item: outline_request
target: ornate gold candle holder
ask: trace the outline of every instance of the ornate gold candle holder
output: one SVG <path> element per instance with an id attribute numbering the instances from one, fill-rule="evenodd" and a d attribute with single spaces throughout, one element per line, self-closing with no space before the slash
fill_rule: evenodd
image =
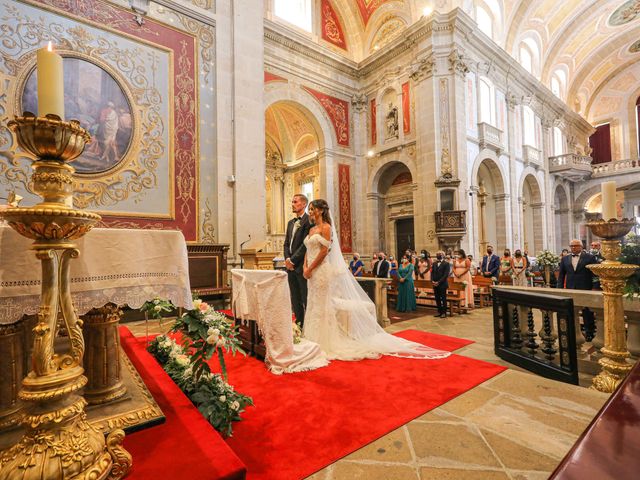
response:
<path id="1" fill-rule="evenodd" d="M 35 206 L 10 208 L 0 211 L 0 215 L 12 228 L 25 237 L 35 240 L 32 247 L 42 265 L 42 293 L 32 355 L 32 369 L 23 381 L 19 397 L 26 405 L 22 424 L 26 432 L 18 443 L 0 454 L 0 479 L 63 479 L 67 478 L 118 479 L 127 475 L 131 465 L 131 457 L 122 446 L 123 430 L 114 430 L 106 437 L 87 422 L 85 411 L 86 402 L 80 394 L 87 381 L 83 371 L 84 342 L 81 323 L 73 306 L 70 288 L 70 261 L 80 255 L 74 241 L 87 233 L 100 219 L 99 215 L 70 207 L 73 190 L 73 167 L 67 164 L 79 156 L 91 137 L 76 121 L 66 122 L 54 115 L 39 118 L 28 112 L 8 123 L 20 146 L 36 158 L 33 164 L 33 189 L 44 200 Z M 70 340 L 68 350 L 57 352 L 54 344 L 59 317 L 63 322 Z"/>
<path id="2" fill-rule="evenodd" d="M 619 220 L 612 219 L 608 221 L 600 220 L 586 223 L 593 234 L 603 239 L 601 253 L 605 259 L 601 264 L 587 266 L 593 273 L 599 277 L 604 297 L 604 346 L 601 350 L 603 357 L 598 361 L 603 370 L 593 379 L 592 388 L 610 394 L 626 376 L 633 366 L 625 360 L 631 355 L 627 349 L 624 319 L 623 292 L 626 281 L 640 266 L 624 264 L 617 260 L 621 254 L 621 246 L 620 239 L 634 227 L 636 221 L 627 219 Z"/>

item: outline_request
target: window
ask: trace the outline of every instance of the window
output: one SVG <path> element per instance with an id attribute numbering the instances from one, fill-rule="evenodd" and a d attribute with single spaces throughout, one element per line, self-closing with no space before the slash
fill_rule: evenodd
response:
<path id="1" fill-rule="evenodd" d="M 523 67 L 530 73 L 532 73 L 533 67 L 533 61 L 531 53 L 527 47 L 524 45 L 520 47 L 520 62 Z"/>
<path id="2" fill-rule="evenodd" d="M 478 6 L 476 9 L 476 21 L 480 30 L 484 33 L 491 38 L 493 38 L 493 31 L 492 18 L 490 14 L 482 7 Z"/>
<path id="3" fill-rule="evenodd" d="M 537 146 L 535 138 L 535 116 L 533 111 L 527 106 L 523 106 L 523 119 L 524 141 L 524 145 L 527 145 L 535 147 Z"/>
<path id="4" fill-rule="evenodd" d="M 309 202 L 310 202 L 314 199 L 313 196 L 313 182 L 310 182 L 302 184 L 302 194 L 306 196 Z"/>
<path id="5" fill-rule="evenodd" d="M 561 98 L 560 85 L 559 81 L 554 75 L 551 80 L 551 90 L 553 94 L 559 98 Z"/>
<path id="6" fill-rule="evenodd" d="M 306 31 L 311 32 L 312 30 L 312 0 L 275 0 L 274 11 L 276 16 Z"/>
<path id="7" fill-rule="evenodd" d="M 562 131 L 557 127 L 553 127 L 553 138 L 554 156 L 562 155 L 564 153 L 563 142 L 563 136 Z"/>
<path id="8" fill-rule="evenodd" d="M 493 98 L 492 89 L 490 85 L 486 81 L 482 80 L 480 82 L 480 122 L 484 122 L 493 125 L 495 117 L 495 110 Z"/>

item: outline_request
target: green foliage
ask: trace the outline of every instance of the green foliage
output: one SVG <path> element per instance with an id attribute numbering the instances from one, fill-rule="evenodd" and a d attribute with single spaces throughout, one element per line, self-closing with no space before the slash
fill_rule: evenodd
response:
<path id="1" fill-rule="evenodd" d="M 156 319 L 161 318 L 163 312 L 168 313 L 172 312 L 176 309 L 171 302 L 157 297 L 152 300 L 145 302 L 140 309 L 140 311 L 145 312 L 149 318 Z"/>
<path id="2" fill-rule="evenodd" d="M 148 350 L 158 361 L 169 375 L 197 407 L 203 416 L 219 431 L 230 437 L 232 433 L 232 422 L 241 420 L 240 415 L 248 405 L 254 405 L 251 398 L 235 391 L 233 386 L 227 383 L 228 377 L 224 356 L 225 351 L 234 354 L 238 352 L 245 354 L 242 350 L 237 327 L 222 314 L 216 311 L 200 300 L 194 300 L 194 309 L 188 311 L 181 317 L 176 320 L 170 331 L 182 334 L 182 346 L 168 336 L 158 336 L 149 345 Z M 144 303 L 148 312 L 159 312 L 168 305 L 174 308 L 170 303 L 160 299 Z M 208 362 L 216 353 L 222 374 L 212 373 Z"/>
<path id="3" fill-rule="evenodd" d="M 629 264 L 640 265 L 640 244 L 630 243 L 622 246 L 620 259 L 618 260 L 625 264 Z M 630 277 L 626 281 L 624 292 L 628 298 L 632 298 L 636 295 L 640 294 L 640 270 L 636 270 L 636 272 Z"/>

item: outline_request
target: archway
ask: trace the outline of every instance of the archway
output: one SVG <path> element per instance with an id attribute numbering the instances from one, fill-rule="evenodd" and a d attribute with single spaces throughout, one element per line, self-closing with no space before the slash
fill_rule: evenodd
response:
<path id="1" fill-rule="evenodd" d="M 267 202 L 267 239 L 270 251 L 282 251 L 287 221 L 289 217 L 289 201 L 295 193 L 303 193 L 311 200 L 320 196 L 319 152 L 325 141 L 317 121 L 311 112 L 301 104 L 288 100 L 282 100 L 273 103 L 267 107 L 265 113 L 266 147 L 265 151 Z"/>
<path id="2" fill-rule="evenodd" d="M 522 189 L 522 213 L 521 222 L 523 229 L 522 235 L 523 239 L 522 249 L 532 256 L 534 256 L 543 249 L 543 208 L 541 192 L 537 179 L 531 174 L 527 174 L 523 180 Z"/>
<path id="3" fill-rule="evenodd" d="M 416 248 L 414 217 L 413 186 L 413 177 L 408 167 L 401 162 L 393 161 L 382 166 L 377 175 L 375 189 L 377 191 L 378 213 L 379 249 L 391 255 L 399 255 L 408 248 L 412 249 Z"/>
<path id="4" fill-rule="evenodd" d="M 478 224 L 478 245 L 480 255 L 485 253 L 487 245 L 493 245 L 498 252 L 507 246 L 506 223 L 507 208 L 504 181 L 499 167 L 493 160 L 486 158 L 479 164 L 476 176 L 476 184 L 478 188 L 478 199 L 476 208 Z"/>
<path id="5" fill-rule="evenodd" d="M 570 240 L 570 214 L 569 203 L 565 189 L 561 184 L 556 187 L 554 198 L 554 214 L 555 236 L 555 249 L 556 253 L 561 252 L 561 250 L 568 247 Z"/>

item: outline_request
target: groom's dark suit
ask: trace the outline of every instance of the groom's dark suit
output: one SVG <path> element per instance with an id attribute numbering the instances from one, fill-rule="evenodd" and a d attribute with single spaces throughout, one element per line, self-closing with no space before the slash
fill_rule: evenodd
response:
<path id="1" fill-rule="evenodd" d="M 303 325 L 307 299 L 307 282 L 303 275 L 304 258 L 306 253 L 306 248 L 304 244 L 304 240 L 308 235 L 310 228 L 310 222 L 306 213 L 300 217 L 291 219 L 288 223 L 284 245 L 284 257 L 289 259 L 295 266 L 295 270 L 287 270 L 293 311 L 296 317 L 296 321 Z"/>

